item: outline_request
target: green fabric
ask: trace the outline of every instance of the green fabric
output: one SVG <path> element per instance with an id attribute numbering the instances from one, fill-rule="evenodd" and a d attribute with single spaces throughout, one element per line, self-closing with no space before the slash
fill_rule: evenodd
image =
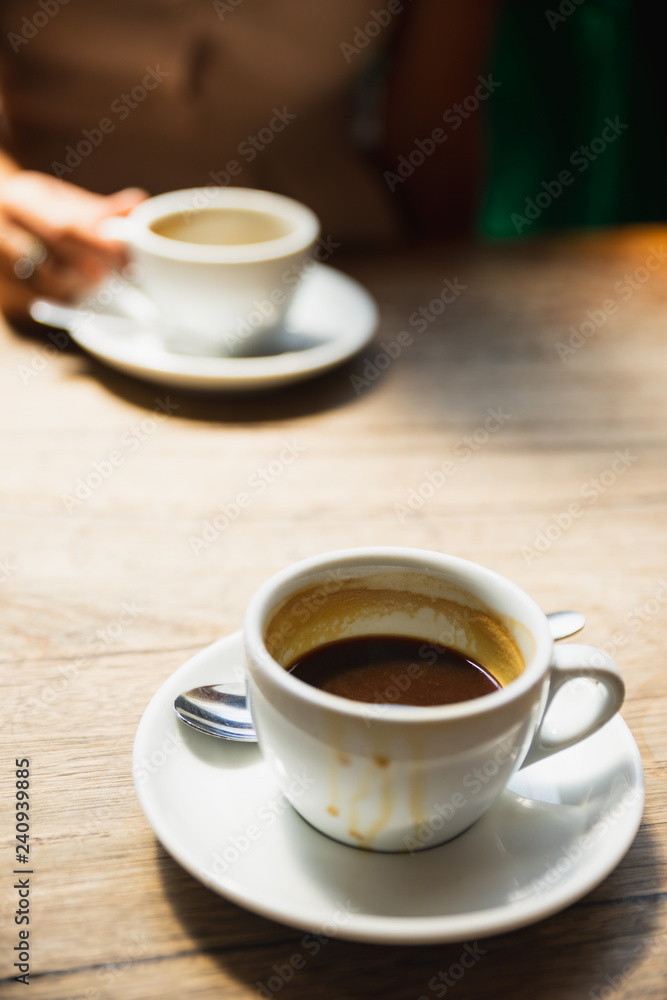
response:
<path id="1" fill-rule="evenodd" d="M 490 238 L 522 237 L 553 228 L 608 225 L 667 218 L 667 152 L 649 75 L 639 47 L 630 0 L 559 0 L 545 9 L 533 0 L 508 0 L 499 23 L 492 63 L 492 76 L 502 84 L 485 105 L 487 173 L 477 223 L 478 232 Z M 602 132 L 613 135 L 608 121 L 628 125 L 600 151 Z M 558 174 L 568 170 L 574 179 L 558 193 Z M 590 157 L 580 149 L 588 146 Z"/>

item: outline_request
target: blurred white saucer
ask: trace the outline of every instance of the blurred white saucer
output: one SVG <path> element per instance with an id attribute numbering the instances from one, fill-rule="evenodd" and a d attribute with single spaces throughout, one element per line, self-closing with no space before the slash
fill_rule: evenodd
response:
<path id="1" fill-rule="evenodd" d="M 168 350 L 147 314 L 145 297 L 131 284 L 117 281 L 108 289 L 103 285 L 73 309 L 71 319 L 44 300 L 35 300 L 30 311 L 37 321 L 66 327 L 74 341 L 97 359 L 122 372 L 155 383 L 172 387 L 209 391 L 252 391 L 275 388 L 321 374 L 349 359 L 372 339 L 378 323 L 378 311 L 374 299 L 358 282 L 334 268 L 319 264 L 302 280 L 282 330 L 277 331 L 271 354 L 249 357 L 218 357 L 191 355 Z M 98 303 L 109 302 L 96 313 L 85 306 L 91 298 Z M 133 322 L 125 326 L 112 317 L 122 317 Z"/>

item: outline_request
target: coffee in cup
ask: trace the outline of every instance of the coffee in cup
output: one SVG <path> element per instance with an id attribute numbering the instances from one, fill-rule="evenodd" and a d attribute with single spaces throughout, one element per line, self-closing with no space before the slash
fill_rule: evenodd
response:
<path id="1" fill-rule="evenodd" d="M 516 770 L 578 742 L 602 726 L 620 708 L 625 690 L 617 667 L 606 654 L 590 646 L 567 644 L 555 650 L 547 619 L 531 598 L 513 583 L 476 564 L 438 553 L 378 546 L 330 553 L 298 563 L 265 583 L 249 603 L 244 628 L 251 713 L 262 753 L 288 799 L 293 776 L 304 776 L 294 808 L 316 829 L 345 844 L 380 851 L 407 851 L 453 839 L 481 817 L 500 794 Z M 596 684 L 596 699 L 593 714 L 564 734 L 549 732 L 548 708 L 559 687 L 584 677 Z M 450 672 L 429 701 L 426 693 L 436 671 Z M 457 697 L 444 695 L 448 686 Z"/>
<path id="2" fill-rule="evenodd" d="M 317 647 L 301 656 L 288 668 L 290 673 L 304 682 L 335 695 L 370 704 L 391 704 L 433 706 L 456 703 L 485 695 L 499 689 L 501 685 L 491 672 L 472 658 L 440 643 L 426 642 L 418 638 L 389 635 L 370 635 L 344 639 Z"/>
<path id="3" fill-rule="evenodd" d="M 221 207 L 200 210 L 190 215 L 180 212 L 158 218 L 148 227 L 157 235 L 182 242 L 215 246 L 236 246 L 269 242 L 289 235 L 291 231 L 290 224 L 282 217 L 270 212 L 239 208 Z"/>

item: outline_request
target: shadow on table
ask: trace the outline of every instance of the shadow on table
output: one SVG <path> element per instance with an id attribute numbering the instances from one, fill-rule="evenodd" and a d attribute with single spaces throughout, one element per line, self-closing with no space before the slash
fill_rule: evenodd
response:
<path id="1" fill-rule="evenodd" d="M 156 410 L 156 400 L 168 400 L 179 407 L 174 411 L 179 419 L 226 424 L 250 424 L 258 422 L 287 420 L 333 410 L 354 403 L 358 398 L 351 381 L 351 375 L 356 371 L 357 365 L 354 360 L 322 375 L 283 387 L 252 392 L 237 392 L 203 393 L 148 384 L 114 371 L 90 358 L 88 362 L 94 370 L 95 377 L 107 391 L 148 412 Z"/>
<path id="2" fill-rule="evenodd" d="M 655 887 L 656 852 L 650 829 L 642 828 L 624 860 L 602 885 L 577 904 L 529 927 L 500 936 L 445 945 L 384 947 L 326 938 L 322 940 L 255 915 L 212 893 L 194 880 L 166 855 L 161 865 L 165 892 L 186 933 L 199 943 L 200 951 L 213 956 L 227 976 L 246 984 L 249 996 L 273 997 L 285 989 L 285 995 L 296 1000 L 372 1000 L 431 1000 L 448 995 L 455 988 L 456 999 L 494 1000 L 510 996 L 515 1000 L 560 1000 L 574 996 L 594 1000 L 620 991 L 631 980 L 636 965 L 664 946 L 657 940 L 659 917 Z"/>
<path id="3" fill-rule="evenodd" d="M 180 419 L 229 424 L 241 424 L 298 418 L 332 410 L 355 403 L 360 398 L 352 376 L 359 376 L 365 357 L 364 351 L 325 373 L 280 387 L 250 391 L 201 391 L 178 388 L 143 381 L 109 367 L 88 354 L 71 339 L 67 346 L 58 351 L 80 359 L 78 374 L 93 377 L 110 393 L 148 412 L 154 412 L 158 401 L 167 399 L 178 406 L 175 411 Z M 45 327 L 30 321 L 13 325 L 13 331 L 18 337 L 43 345 L 45 341 Z M 66 335 L 63 330 L 52 331 L 60 336 Z M 367 351 L 374 350 L 371 343 Z"/>

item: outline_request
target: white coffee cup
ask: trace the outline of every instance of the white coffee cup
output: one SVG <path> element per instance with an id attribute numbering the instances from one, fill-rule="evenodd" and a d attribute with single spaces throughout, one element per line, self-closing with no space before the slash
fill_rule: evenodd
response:
<path id="1" fill-rule="evenodd" d="M 512 582 L 474 563 L 435 552 L 388 547 L 336 551 L 302 561 L 269 579 L 249 602 L 244 625 L 250 704 L 260 748 L 284 793 L 302 817 L 318 830 L 342 843 L 378 851 L 413 851 L 448 841 L 465 830 L 485 813 L 517 770 L 584 739 L 607 722 L 623 703 L 624 685 L 615 663 L 603 651 L 576 643 L 555 647 L 546 617 L 533 600 Z M 434 707 L 368 704 L 333 695 L 292 676 L 287 668 L 305 653 L 327 642 L 369 633 L 410 636 L 450 646 L 480 661 L 503 685 L 501 689 L 475 699 Z M 586 697 L 593 703 L 588 716 L 564 734 L 549 733 L 549 705 L 561 686 L 583 677 Z"/>
<path id="2" fill-rule="evenodd" d="M 283 322 L 299 282 L 300 269 L 319 232 L 319 220 L 309 208 L 291 198 L 265 191 L 242 188 L 213 187 L 175 191 L 153 197 L 137 205 L 126 218 L 106 219 L 99 229 L 103 235 L 125 242 L 130 260 L 137 266 L 138 284 L 157 307 L 163 336 L 169 348 L 192 353 L 233 356 L 260 353 Z"/>

